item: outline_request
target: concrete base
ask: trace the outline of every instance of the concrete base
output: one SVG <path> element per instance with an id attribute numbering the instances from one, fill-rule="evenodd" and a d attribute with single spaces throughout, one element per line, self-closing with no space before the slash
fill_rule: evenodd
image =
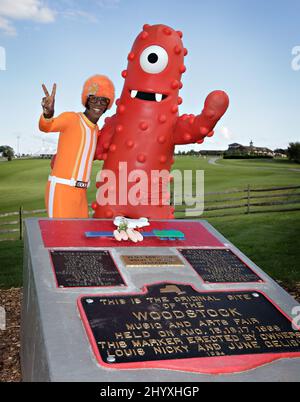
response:
<path id="1" fill-rule="evenodd" d="M 23 380 L 27 382 L 34 381 L 60 381 L 125 382 L 135 381 L 140 382 L 196 382 L 207 381 L 211 382 L 230 381 L 272 381 L 276 382 L 291 381 L 300 381 L 300 358 L 282 359 L 246 372 L 221 375 L 206 375 L 195 373 L 157 369 L 117 370 L 103 367 L 98 364 L 95 358 L 80 318 L 76 304 L 78 297 L 85 294 L 96 295 L 139 293 L 144 286 L 151 283 L 168 282 L 189 283 L 199 291 L 224 290 L 255 290 L 263 292 L 279 306 L 290 318 L 293 307 L 298 306 L 297 302 L 260 269 L 205 221 L 200 223 L 226 247 L 230 248 L 262 278 L 265 283 L 247 284 L 205 284 L 189 265 L 179 269 L 169 268 L 126 268 L 123 264 L 120 256 L 133 254 L 138 255 L 179 255 L 176 247 L 122 247 L 114 248 L 104 247 L 99 249 L 110 250 L 127 284 L 125 288 L 117 288 L 61 289 L 57 288 L 49 256 L 49 248 L 45 247 L 40 228 L 39 219 L 28 219 L 25 224 L 24 287 L 24 295 L 22 317 L 22 349 L 21 353 Z M 67 249 L 84 249 L 76 246 Z M 102 223 L 97 221 L 98 231 Z"/>

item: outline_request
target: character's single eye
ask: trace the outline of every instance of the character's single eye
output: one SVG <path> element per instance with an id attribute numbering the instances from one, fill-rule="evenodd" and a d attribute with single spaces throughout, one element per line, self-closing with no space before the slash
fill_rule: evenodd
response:
<path id="1" fill-rule="evenodd" d="M 159 46 L 154 45 L 145 49 L 142 53 L 140 57 L 140 64 L 143 70 L 148 73 L 153 74 L 157 74 L 161 72 L 165 69 L 168 64 L 168 54 L 165 49 Z"/>

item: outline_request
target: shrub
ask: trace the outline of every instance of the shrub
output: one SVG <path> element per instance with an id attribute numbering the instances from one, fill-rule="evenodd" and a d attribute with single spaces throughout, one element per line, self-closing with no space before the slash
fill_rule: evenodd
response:
<path id="1" fill-rule="evenodd" d="M 296 142 L 294 143 L 290 143 L 287 151 L 289 159 L 292 161 L 299 163 L 300 163 L 300 142 Z"/>
<path id="2" fill-rule="evenodd" d="M 225 153 L 223 157 L 225 159 L 273 159 L 273 156 L 267 155 L 252 155 L 234 154 L 227 154 Z"/>

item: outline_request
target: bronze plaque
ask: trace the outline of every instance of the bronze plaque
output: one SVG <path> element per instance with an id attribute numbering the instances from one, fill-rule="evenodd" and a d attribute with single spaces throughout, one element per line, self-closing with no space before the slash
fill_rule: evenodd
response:
<path id="1" fill-rule="evenodd" d="M 80 301 L 82 317 L 94 339 L 94 350 L 100 361 L 110 364 L 137 363 L 177 359 L 240 356 L 238 361 L 242 360 L 242 355 L 254 355 L 259 360 L 262 354 L 275 354 L 290 353 L 289 358 L 300 351 L 300 331 L 292 328 L 292 323 L 272 302 L 261 293 L 256 291 L 227 291 L 223 290 L 199 292 L 187 285 L 173 284 L 150 285 L 144 294 L 82 297 Z"/>
<path id="2" fill-rule="evenodd" d="M 89 287 L 101 287 L 122 286 L 126 286 L 124 281 L 109 251 L 105 250 L 57 250 L 50 252 L 51 257 L 58 287 L 64 288 Z"/>
<path id="3" fill-rule="evenodd" d="M 184 267 L 184 264 L 178 256 L 172 255 L 130 255 L 126 256 L 121 257 L 126 267 L 138 268 L 139 267 L 167 267 L 169 266 Z"/>
<path id="4" fill-rule="evenodd" d="M 261 278 L 235 254 L 229 249 L 178 249 L 183 256 L 206 283 L 249 283 L 262 282 Z"/>

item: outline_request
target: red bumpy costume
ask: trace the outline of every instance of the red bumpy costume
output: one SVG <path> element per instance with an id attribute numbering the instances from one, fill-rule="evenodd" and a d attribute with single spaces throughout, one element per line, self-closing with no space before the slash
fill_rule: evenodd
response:
<path id="1" fill-rule="evenodd" d="M 103 177 L 99 176 L 97 184 L 98 189 L 96 201 L 92 206 L 95 211 L 94 218 L 111 218 L 115 216 L 125 216 L 133 218 L 146 217 L 153 219 L 174 219 L 174 209 L 164 201 L 169 198 L 167 186 L 161 186 L 159 190 L 159 205 L 123 205 L 126 194 L 120 194 L 119 185 L 123 180 L 121 162 L 126 162 L 128 174 L 136 169 L 143 170 L 148 175 L 149 183 L 149 196 L 140 193 L 141 199 L 151 198 L 151 172 L 165 170 L 169 172 L 174 161 L 173 157 L 175 145 L 195 143 L 202 143 L 205 137 L 213 136 L 213 129 L 228 108 L 229 100 L 225 92 L 221 91 L 214 91 L 207 97 L 203 111 L 199 116 L 185 115 L 179 117 L 178 107 L 183 102 L 179 96 L 179 91 L 182 87 L 181 76 L 185 72 L 184 57 L 188 54 L 182 43 L 182 33 L 164 25 L 145 25 L 142 32 L 138 36 L 128 57 L 128 70 L 121 72 L 125 82 L 121 97 L 117 102 L 117 113 L 106 121 L 99 138 L 95 158 L 104 160 L 103 169 L 115 172 L 117 181 L 115 186 L 108 188 Z M 116 201 L 111 205 L 105 205 L 105 199 L 107 191 L 115 191 Z M 129 192 L 137 183 L 129 183 L 123 191 Z"/>

